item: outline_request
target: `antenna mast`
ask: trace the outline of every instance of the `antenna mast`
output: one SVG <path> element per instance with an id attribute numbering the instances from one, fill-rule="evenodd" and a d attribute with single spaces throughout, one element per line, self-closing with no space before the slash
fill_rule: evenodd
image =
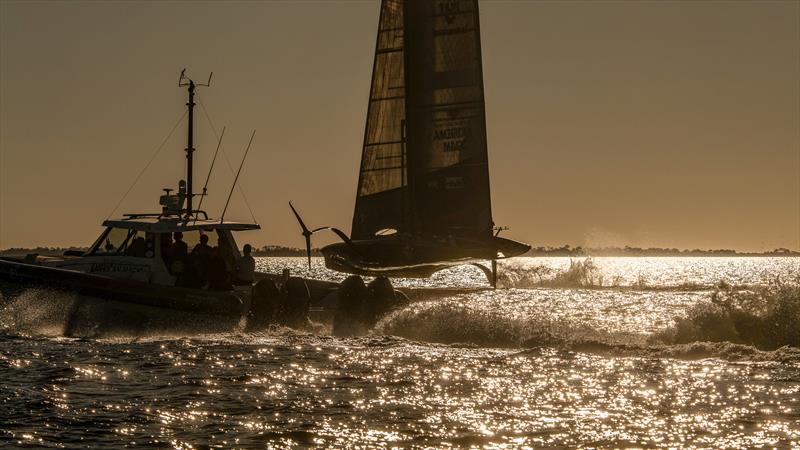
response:
<path id="1" fill-rule="evenodd" d="M 231 198 L 232 194 L 237 182 L 247 155 L 251 146 L 256 130 L 253 130 L 251 135 L 250 140 L 246 149 L 238 170 L 235 177 L 233 184 L 230 191 L 224 208 L 220 217 L 220 223 L 223 223 L 225 214 Z"/>
<path id="2" fill-rule="evenodd" d="M 194 100 L 195 90 L 196 86 L 209 86 L 213 72 L 210 73 L 208 80 L 206 84 L 197 84 L 191 79 L 185 75 L 185 69 L 183 69 L 179 78 L 179 87 L 188 86 L 188 102 L 186 103 L 188 110 L 188 131 L 186 152 L 187 164 L 187 209 L 186 207 L 187 218 L 193 214 L 192 202 L 193 198 L 193 154 L 195 150 L 193 146 L 193 108 L 195 105 Z"/>

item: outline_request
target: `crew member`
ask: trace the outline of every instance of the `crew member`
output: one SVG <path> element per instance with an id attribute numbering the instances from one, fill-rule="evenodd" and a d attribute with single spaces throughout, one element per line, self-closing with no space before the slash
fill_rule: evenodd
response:
<path id="1" fill-rule="evenodd" d="M 161 255 L 164 262 L 167 268 L 171 271 L 172 255 L 171 248 L 172 250 L 172 238 L 170 233 L 164 233 L 160 235 L 160 243 Z"/>
<path id="2" fill-rule="evenodd" d="M 144 257 L 146 253 L 147 249 L 145 238 L 141 236 L 138 236 L 133 239 L 131 243 L 128 247 L 126 251 L 126 255 L 137 257 Z"/>
<path id="3" fill-rule="evenodd" d="M 210 260 L 212 257 L 213 249 L 208 244 L 209 237 L 205 234 L 201 234 L 199 243 L 195 245 L 191 253 L 192 261 L 197 273 L 199 284 L 202 285 L 206 283 L 208 279 L 208 269 Z"/>
<path id="4" fill-rule="evenodd" d="M 214 247 L 211 252 L 207 273 L 209 289 L 214 290 L 230 290 L 231 287 L 225 262 L 220 253 L 219 247 Z"/>
<path id="5" fill-rule="evenodd" d="M 186 280 L 182 278 L 187 269 L 188 249 L 188 245 L 183 240 L 183 232 L 177 231 L 173 233 L 174 241 L 170 248 L 171 258 L 172 258 L 170 267 L 171 273 L 177 277 L 176 285 L 181 286 L 185 286 Z"/>
<path id="6" fill-rule="evenodd" d="M 207 234 L 201 234 L 199 239 L 199 243 L 195 245 L 192 251 L 192 255 L 205 258 L 209 257 L 212 249 L 208 244 L 209 238 Z"/>
<path id="7" fill-rule="evenodd" d="M 237 270 L 234 281 L 234 284 L 241 285 L 248 285 L 253 283 L 255 271 L 255 261 L 251 254 L 252 248 L 250 244 L 245 244 L 243 248 L 243 256 L 237 261 Z"/>
<path id="8" fill-rule="evenodd" d="M 173 233 L 174 243 L 173 241 L 171 248 L 173 257 L 184 256 L 188 254 L 188 246 L 183 240 L 183 232 L 177 231 Z"/>

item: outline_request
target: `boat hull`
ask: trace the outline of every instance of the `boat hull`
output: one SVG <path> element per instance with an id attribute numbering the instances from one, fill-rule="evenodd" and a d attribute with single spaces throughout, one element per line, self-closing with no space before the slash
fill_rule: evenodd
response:
<path id="1" fill-rule="evenodd" d="M 211 314 L 232 317 L 241 317 L 249 311 L 249 296 L 229 291 L 222 292 L 157 285 L 124 279 L 118 279 L 81 272 L 25 263 L 4 257 L 0 261 L 0 281 L 21 285 L 40 286 L 73 291 L 83 295 L 153 307 L 164 308 L 172 310 Z"/>
<path id="2" fill-rule="evenodd" d="M 405 236 L 392 236 L 366 240 L 359 240 L 329 245 L 321 249 L 325 259 L 326 267 L 333 270 L 360 275 L 411 278 L 426 278 L 441 270 L 454 266 L 479 263 L 487 260 L 507 258 L 522 254 L 531 249 L 529 245 L 496 236 L 486 240 L 460 239 L 438 240 L 422 240 Z"/>

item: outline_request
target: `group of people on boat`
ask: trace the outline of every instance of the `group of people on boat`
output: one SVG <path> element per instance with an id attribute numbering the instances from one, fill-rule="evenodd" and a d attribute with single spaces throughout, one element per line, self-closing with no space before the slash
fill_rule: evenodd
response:
<path id="1" fill-rule="evenodd" d="M 255 261 L 251 254 L 253 248 L 247 243 L 243 248 L 243 255 L 235 263 L 235 267 L 230 267 L 223 255 L 226 255 L 225 241 L 221 241 L 217 247 L 210 247 L 208 234 L 200 233 L 199 241 L 190 252 L 182 232 L 178 231 L 171 234 L 167 233 L 161 235 L 161 254 L 165 264 L 171 274 L 176 277 L 176 287 L 205 288 L 213 290 L 230 290 L 235 285 L 250 285 L 254 282 L 255 268 Z"/>

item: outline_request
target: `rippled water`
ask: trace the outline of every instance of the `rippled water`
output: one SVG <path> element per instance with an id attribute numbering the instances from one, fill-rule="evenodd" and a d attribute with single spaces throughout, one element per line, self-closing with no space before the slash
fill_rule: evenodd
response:
<path id="1" fill-rule="evenodd" d="M 765 284 L 776 280 L 793 281 L 800 277 L 800 258 L 768 257 L 594 257 L 597 268 L 596 278 L 606 287 L 643 285 L 647 287 L 710 287 L 722 281 L 732 284 Z M 532 281 L 544 280 L 556 273 L 567 270 L 571 262 L 584 260 L 585 258 L 551 257 L 527 257 L 499 261 L 500 282 L 511 288 L 523 278 Z M 486 277 L 480 269 L 470 266 L 459 266 L 438 272 L 428 279 L 405 279 L 395 280 L 395 285 L 409 287 L 487 287 Z M 342 281 L 347 275 L 325 269 L 323 258 L 312 258 L 311 271 L 307 266 L 307 259 L 303 257 L 290 258 L 258 258 L 258 270 L 279 273 L 285 268 L 289 268 L 292 274 L 320 279 Z"/>
<path id="2" fill-rule="evenodd" d="M 490 291 L 478 268 L 452 268 L 427 281 L 403 280 L 400 286 L 467 287 L 462 291 L 420 300 L 384 318 L 368 336 L 335 339 L 321 327 L 313 331 L 278 328 L 253 334 L 235 330 L 209 333 L 208 323 L 193 318 L 188 332 L 184 315 L 160 314 L 158 318 L 136 319 L 145 329 L 152 321 L 175 322 L 176 329 L 160 328 L 158 333 L 137 333 L 135 326 L 118 331 L 99 326 L 90 337 L 79 339 L 58 336 L 65 313 L 76 299 L 69 294 L 39 291 L 16 292 L 2 300 L 0 343 L 0 445 L 112 448 L 144 445 L 181 448 L 212 447 L 415 447 L 689 447 L 732 448 L 800 446 L 800 349 L 790 346 L 764 352 L 746 344 L 697 342 L 675 345 L 654 338 L 696 304 L 707 302 L 719 280 L 742 287 L 795 282 L 800 271 L 800 258 L 596 258 L 582 278 L 563 277 L 571 270 L 569 258 L 524 258 L 501 264 L 506 288 Z M 277 271 L 288 266 L 297 275 L 306 275 L 303 258 L 259 259 L 259 267 Z M 311 271 L 317 277 L 340 279 L 315 260 Z"/>

